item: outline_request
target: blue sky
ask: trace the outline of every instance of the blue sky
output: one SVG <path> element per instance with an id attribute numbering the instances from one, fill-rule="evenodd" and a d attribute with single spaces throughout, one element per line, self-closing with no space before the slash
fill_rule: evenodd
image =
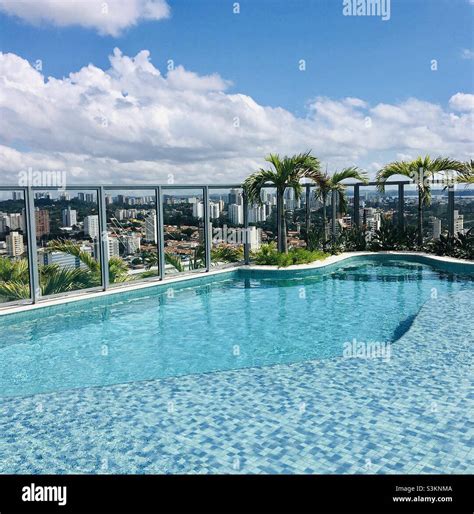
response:
<path id="1" fill-rule="evenodd" d="M 108 56 L 116 45 L 127 55 L 134 55 L 144 48 L 150 50 L 152 62 L 162 70 L 169 58 L 200 74 L 217 73 L 233 82 L 232 91 L 244 92 L 263 105 L 280 106 L 301 114 L 308 99 L 320 95 L 338 98 L 348 96 L 360 97 L 372 102 L 394 102 L 412 96 L 442 103 L 459 90 L 473 90 L 473 61 L 461 58 L 462 49 L 473 49 L 473 8 L 467 0 L 391 0 L 391 20 L 383 21 L 378 17 L 342 17 L 342 0 L 257 0 L 240 2 L 240 14 L 233 14 L 233 2 L 222 0 L 170 0 L 171 16 L 168 20 L 148 21 L 127 30 L 120 37 L 102 36 L 91 29 L 76 27 L 59 28 L 44 24 L 37 28 L 13 17 L 0 14 L 0 49 L 4 52 L 13 52 L 33 62 L 42 59 L 44 74 L 63 77 L 89 63 L 108 68 Z M 300 59 L 306 59 L 306 72 L 300 72 L 297 65 Z M 438 69 L 435 73 L 430 68 L 432 59 L 438 60 Z"/>
<path id="2" fill-rule="evenodd" d="M 234 14 L 232 0 L 126 0 L 142 15 L 135 19 L 117 4 L 125 0 L 108 0 L 123 27 L 111 31 L 89 21 L 96 15 L 88 9 L 62 9 L 61 0 L 26 0 L 30 9 L 19 13 L 9 0 L 0 0 L 0 51 L 4 53 L 4 73 L 12 75 L 3 93 L 7 104 L 14 97 L 19 106 L 4 105 L 4 127 L 0 126 L 0 148 L 8 155 L 10 172 L 18 165 L 59 162 L 90 175 L 98 164 L 86 169 L 93 159 L 107 159 L 123 171 L 127 168 L 141 169 L 140 176 L 166 155 L 168 168 L 190 169 L 183 177 L 205 178 L 224 167 L 233 170 L 254 165 L 267 151 L 291 152 L 311 148 L 334 166 L 355 164 L 375 170 L 383 160 L 410 157 L 423 153 L 443 153 L 462 158 L 473 155 L 472 129 L 474 105 L 474 0 L 390 0 L 390 20 L 384 21 L 376 16 L 342 16 L 343 0 L 241 0 L 239 14 Z M 77 103 L 64 101 L 70 93 L 69 75 L 91 64 L 100 71 L 111 68 L 109 59 L 117 46 L 122 54 L 112 77 L 120 76 L 109 92 L 99 76 L 82 73 L 76 92 Z M 116 90 L 133 85 L 141 110 L 124 123 L 114 101 Z M 165 77 L 168 58 L 185 68 L 183 74 L 163 85 L 142 62 L 148 59 Z M 109 132 L 87 140 L 87 133 L 94 133 L 96 127 L 84 127 L 107 113 Z M 244 120 L 237 140 L 226 124 L 236 116 Z M 146 15 L 148 4 L 169 9 L 169 16 Z M 369 139 L 360 124 L 369 117 L 375 123 Z M 40 58 L 43 67 L 39 75 L 25 70 Z M 191 166 L 191 156 L 205 163 L 206 173 Z M 211 74 L 233 83 L 228 87 L 217 85 Z M 122 73 L 131 57 L 134 78 Z M 127 131 L 135 137 L 135 151 L 124 149 L 130 141 Z M 88 111 L 83 111 L 83 90 L 88 90 Z M 29 101 L 38 118 L 24 114 Z M 145 91 L 152 81 L 156 85 L 157 95 Z M 132 58 L 145 49 L 150 52 L 134 62 Z M 152 105 L 156 111 L 153 116 L 146 111 L 144 105 Z M 187 107 L 176 113 L 175 105 L 180 102 Z M 306 71 L 299 71 L 300 59 L 306 62 Z M 431 70 L 432 60 L 437 60 L 437 71 Z M 54 119 L 54 126 L 47 126 L 46 118 Z M 70 125 L 73 118 L 78 118 L 77 128 Z M 75 145 L 66 144 L 66 132 Z M 118 136 L 122 122 L 123 142 Z M 181 92 L 190 88 L 184 101 Z M 202 80 L 197 85 L 193 72 Z M 59 79 L 57 83 L 48 80 L 49 76 Z M 182 127 L 189 123 L 190 133 Z M 100 0 L 88 0 L 90 6 Z"/>

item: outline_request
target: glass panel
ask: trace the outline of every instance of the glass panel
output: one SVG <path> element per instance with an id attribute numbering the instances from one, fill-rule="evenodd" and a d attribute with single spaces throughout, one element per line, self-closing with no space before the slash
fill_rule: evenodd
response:
<path id="1" fill-rule="evenodd" d="M 0 303 L 26 300 L 30 299 L 29 270 L 29 265 L 27 249 L 26 215 L 25 216 L 26 205 L 23 191 L 0 191 Z"/>
<path id="2" fill-rule="evenodd" d="M 443 185 L 433 185 L 431 193 L 431 201 L 430 205 L 424 207 L 423 216 L 423 230 L 424 236 L 427 240 L 438 239 L 440 234 L 444 234 L 448 232 L 449 228 L 448 209 L 448 189 L 443 189 Z"/>
<path id="3" fill-rule="evenodd" d="M 460 232 L 464 234 L 469 230 L 474 227 L 474 184 L 461 184 L 455 186 L 455 199 L 454 206 L 455 210 L 454 215 L 454 232 L 456 233 Z"/>
<path id="4" fill-rule="evenodd" d="M 158 235 L 158 220 L 156 206 L 155 190 L 128 189 L 117 191 L 105 190 L 107 226 L 107 257 L 109 261 L 109 278 L 111 286 L 123 284 L 125 282 L 142 280 L 159 276 Z"/>
<path id="5" fill-rule="evenodd" d="M 262 189 L 261 197 L 262 199 L 262 205 L 258 205 L 250 204 L 248 210 L 248 237 L 250 245 L 250 260 L 254 260 L 256 252 L 260 249 L 262 244 L 267 244 L 272 243 L 277 247 L 277 237 L 278 233 L 277 222 L 277 204 L 276 189 L 271 187 L 266 187 Z"/>
<path id="6" fill-rule="evenodd" d="M 305 210 L 306 198 L 306 190 L 304 187 L 300 197 L 297 199 L 293 188 L 287 188 L 284 195 L 284 202 L 286 214 L 288 241 L 289 248 L 304 247 L 306 246 L 305 235 L 305 228 L 306 214 Z"/>
<path id="7" fill-rule="evenodd" d="M 379 230 L 384 221 L 389 224 L 398 224 L 398 185 L 386 185 L 385 190 L 383 193 L 373 186 L 360 187 L 359 217 L 360 221 L 360 225 L 366 229 L 368 240 L 372 237 L 375 231 Z"/>
<path id="8" fill-rule="evenodd" d="M 405 226 L 408 227 L 417 228 L 418 218 L 418 194 L 416 186 L 413 184 L 404 184 L 404 206 Z"/>
<path id="9" fill-rule="evenodd" d="M 64 293 L 101 286 L 100 253 L 99 235 L 100 231 L 98 207 L 96 190 L 77 190 L 53 191 L 44 190 L 34 192 L 37 247 L 41 294 L 46 296 Z"/>
<path id="10" fill-rule="evenodd" d="M 256 246 L 253 243 L 253 233 L 257 233 L 258 229 L 252 227 L 248 233 L 244 229 L 244 215 L 242 189 L 209 189 L 210 207 L 211 235 L 212 246 L 211 247 L 211 262 L 212 266 L 223 266 L 232 262 L 240 262 L 244 260 L 244 243 L 248 234 L 251 245 Z"/>
<path id="11" fill-rule="evenodd" d="M 204 214 L 203 189 L 164 189 L 162 193 L 163 198 L 165 255 L 165 274 L 170 275 L 185 272 L 202 270 L 206 268 L 204 234 Z"/>

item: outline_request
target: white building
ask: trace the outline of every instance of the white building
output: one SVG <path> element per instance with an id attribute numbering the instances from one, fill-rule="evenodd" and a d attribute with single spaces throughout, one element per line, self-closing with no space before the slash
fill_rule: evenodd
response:
<path id="1" fill-rule="evenodd" d="M 250 245 L 250 250 L 257 250 L 260 248 L 261 244 L 261 237 L 262 229 L 253 226 L 248 228 L 248 237 L 248 242 Z"/>
<path id="2" fill-rule="evenodd" d="M 88 267 L 83 263 L 81 262 L 79 258 L 73 255 L 63 252 L 57 251 L 53 251 L 46 249 L 38 252 L 38 260 L 40 264 L 49 265 L 55 264 L 62 268 L 81 268 L 85 269 Z M 80 247 L 81 251 L 88 253 L 92 255 L 93 249 L 89 246 L 83 245 Z"/>
<path id="3" fill-rule="evenodd" d="M 250 207 L 249 208 L 249 214 L 248 212 L 249 219 L 249 223 L 255 223 L 262 222 L 266 221 L 267 217 L 266 210 L 264 205 L 254 205 Z"/>
<path id="4" fill-rule="evenodd" d="M 203 202 L 196 202 L 192 203 L 192 209 L 193 217 L 202 219 L 204 214 L 204 209 Z"/>
<path id="5" fill-rule="evenodd" d="M 24 219 L 23 215 L 19 213 L 12 213 L 8 215 L 8 225 L 11 231 L 15 231 L 20 230 L 24 231 L 25 228 Z"/>
<path id="6" fill-rule="evenodd" d="M 243 216 L 243 206 L 239 204 L 230 204 L 229 207 L 229 211 L 228 213 L 230 222 L 235 225 L 241 225 L 244 223 Z"/>
<path id="7" fill-rule="evenodd" d="M 117 237 L 114 237 L 109 235 L 107 243 L 108 243 L 107 248 L 108 254 L 107 256 L 109 260 L 112 257 L 118 257 L 120 256 L 119 247 L 119 241 Z"/>
<path id="8" fill-rule="evenodd" d="M 459 214 L 459 210 L 454 210 L 454 234 L 456 234 L 460 231 L 462 233 L 464 229 L 463 224 L 464 220 L 464 216 Z"/>
<path id="9" fill-rule="evenodd" d="M 124 237 L 123 242 L 125 247 L 125 251 L 127 255 L 132 255 L 139 251 L 141 247 L 141 245 L 140 236 L 136 234 L 131 234 L 133 235 L 128 235 Z"/>
<path id="10" fill-rule="evenodd" d="M 99 228 L 99 220 L 98 215 L 89 215 L 91 216 L 86 216 L 84 219 L 84 232 L 86 236 L 88 236 L 93 239 L 98 238 L 100 229 Z"/>
<path id="11" fill-rule="evenodd" d="M 219 203 L 211 202 L 210 201 L 209 207 L 210 215 L 210 219 L 215 219 L 219 218 L 220 214 L 220 207 Z"/>
<path id="12" fill-rule="evenodd" d="M 18 257 L 22 255 L 25 250 L 23 240 L 23 236 L 17 232 L 13 231 L 8 235 L 6 237 L 6 244 L 7 254 L 12 257 Z"/>
<path id="13" fill-rule="evenodd" d="M 152 243 L 156 244 L 158 239 L 157 230 L 157 218 L 156 213 L 152 213 L 145 217 L 145 240 Z"/>

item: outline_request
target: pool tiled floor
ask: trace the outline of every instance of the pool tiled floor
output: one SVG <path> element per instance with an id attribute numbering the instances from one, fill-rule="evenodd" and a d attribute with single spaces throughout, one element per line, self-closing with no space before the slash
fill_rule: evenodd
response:
<path id="1" fill-rule="evenodd" d="M 390 361 L 335 358 L 327 360 L 214 373 L 112 386 L 82 389 L 3 400 L 0 404 L 0 473 L 474 473 L 473 433 L 472 355 L 474 338 L 472 291 L 465 291 L 449 297 L 428 301 L 408 332 L 393 345 Z"/>

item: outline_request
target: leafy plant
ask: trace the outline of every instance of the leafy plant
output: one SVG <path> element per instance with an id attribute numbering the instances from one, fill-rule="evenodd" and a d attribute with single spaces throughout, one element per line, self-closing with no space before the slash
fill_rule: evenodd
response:
<path id="1" fill-rule="evenodd" d="M 434 253 L 437 255 L 443 255 L 470 260 L 474 260 L 474 230 L 472 227 L 466 234 L 458 233 L 454 235 L 445 235 L 441 234 L 439 239 L 431 241 L 426 245 L 425 249 L 430 252 Z"/>
<path id="2" fill-rule="evenodd" d="M 212 261 L 217 262 L 240 262 L 243 258 L 243 249 L 240 247 L 235 247 L 223 244 L 212 248 L 211 253 L 211 257 Z"/>
<path id="3" fill-rule="evenodd" d="M 256 264 L 265 265 L 271 265 L 281 267 L 285 267 L 297 264 L 305 264 L 326 258 L 328 254 L 321 251 L 312 251 L 302 248 L 293 248 L 288 251 L 288 253 L 279 253 L 274 242 L 267 244 L 263 244 L 257 252 L 253 255 Z"/>
<path id="4" fill-rule="evenodd" d="M 344 248 L 344 251 L 363 251 L 367 250 L 367 234 L 365 229 L 355 226 L 351 227 L 353 228 L 343 230 L 340 235 L 338 239 L 338 243 Z"/>

